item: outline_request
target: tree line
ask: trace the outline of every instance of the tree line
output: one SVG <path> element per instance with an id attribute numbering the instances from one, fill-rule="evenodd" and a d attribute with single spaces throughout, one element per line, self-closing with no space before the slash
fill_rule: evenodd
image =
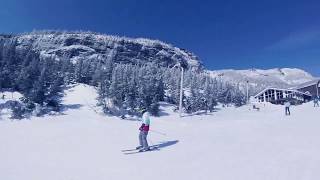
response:
<path id="1" fill-rule="evenodd" d="M 15 110 L 21 114 L 32 112 L 37 105 L 50 110 L 60 111 L 60 102 L 64 88 L 68 85 L 74 83 L 83 83 L 95 86 L 98 90 L 99 96 L 98 101 L 106 113 L 116 113 L 110 109 L 116 107 L 120 114 L 136 114 L 142 109 L 146 109 L 155 115 L 159 115 L 159 102 L 164 101 L 177 105 L 179 104 L 180 82 L 181 74 L 179 69 L 161 66 L 152 62 L 144 64 L 118 64 L 113 62 L 113 56 L 98 57 L 94 60 L 79 59 L 75 62 L 71 62 L 68 54 L 58 57 L 54 55 L 50 56 L 42 56 L 40 52 L 34 52 L 30 46 L 23 51 L 16 48 L 17 44 L 17 39 L 13 38 L 10 42 L 0 44 L 0 91 L 6 90 L 17 91 L 25 95 L 20 106 L 15 105 Z M 217 103 L 228 104 L 234 104 L 239 107 L 245 103 L 245 97 L 238 85 L 226 83 L 211 77 L 207 74 L 186 69 L 184 81 L 183 107 L 185 112 L 190 113 L 200 111 L 213 111 Z"/>

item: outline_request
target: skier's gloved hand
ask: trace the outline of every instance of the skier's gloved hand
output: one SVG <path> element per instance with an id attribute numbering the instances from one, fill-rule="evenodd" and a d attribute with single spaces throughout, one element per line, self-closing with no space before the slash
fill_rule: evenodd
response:
<path id="1" fill-rule="evenodd" d="M 138 129 L 141 131 L 142 131 L 145 125 L 146 124 L 142 124 L 140 128 Z"/>

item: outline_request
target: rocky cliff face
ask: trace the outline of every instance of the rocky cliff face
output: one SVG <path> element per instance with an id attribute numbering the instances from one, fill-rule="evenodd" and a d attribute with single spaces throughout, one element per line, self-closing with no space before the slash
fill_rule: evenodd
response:
<path id="1" fill-rule="evenodd" d="M 128 63 L 135 64 L 153 62 L 165 67 L 172 66 L 179 62 L 187 68 L 199 70 L 203 68 L 202 65 L 197 56 L 187 51 L 162 42 L 157 40 L 152 40 L 140 38 L 135 39 L 131 38 L 112 36 L 99 34 L 88 32 L 49 32 L 36 32 L 18 35 L 0 35 L 0 48 L 5 48 L 9 46 L 16 46 L 16 56 L 24 56 L 31 50 L 40 53 L 42 57 L 49 56 L 57 59 L 64 58 L 69 58 L 73 63 L 80 59 L 87 60 L 103 60 L 107 59 L 111 60 L 115 63 Z"/>

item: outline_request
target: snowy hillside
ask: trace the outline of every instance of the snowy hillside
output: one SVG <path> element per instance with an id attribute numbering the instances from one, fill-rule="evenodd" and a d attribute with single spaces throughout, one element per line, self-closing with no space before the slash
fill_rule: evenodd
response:
<path id="1" fill-rule="evenodd" d="M 248 106 L 237 108 L 232 107 L 219 109 L 214 113 L 206 115 L 185 115 L 181 120 L 177 114 L 172 112 L 172 106 L 167 104 L 161 104 L 161 117 L 152 117 L 151 131 L 148 137 L 150 145 L 159 145 L 159 151 L 154 151 L 129 155 L 125 155 L 121 150 L 134 148 L 137 144 L 139 122 L 133 120 L 120 120 L 114 117 L 103 116 L 95 105 L 96 91 L 92 87 L 80 84 L 66 91 L 63 103 L 65 108 L 62 114 L 54 116 L 36 117 L 20 120 L 9 120 L 4 114 L 0 122 L 0 178 L 7 180 L 40 180 L 44 179 L 49 180 L 66 179 L 85 180 L 128 179 L 133 180 L 150 179 L 154 180 L 175 179 L 202 180 L 212 179 L 225 180 L 235 179 L 240 180 L 313 180 L 320 177 L 320 143 L 319 139 L 320 133 L 319 108 L 313 108 L 310 103 L 292 107 L 292 116 L 284 116 L 284 107 L 268 104 L 259 104 L 260 111 L 254 111 Z M 2 111 L 2 114 L 10 113 Z"/>
<path id="2" fill-rule="evenodd" d="M 165 67 L 173 65 L 179 62 L 190 68 L 201 69 L 202 65 L 197 56 L 192 53 L 157 40 L 153 40 L 142 38 L 132 38 L 113 36 L 100 34 L 89 32 L 70 32 L 48 31 L 41 32 L 35 32 L 18 35 L 0 35 L 0 53 L 3 48 L 5 52 L 7 48 L 14 46 L 17 53 L 13 56 L 24 56 L 32 50 L 41 54 L 41 56 L 48 57 L 54 57 L 58 59 L 64 58 L 71 59 L 71 61 L 76 62 L 82 59 L 88 61 L 105 61 L 109 59 L 116 63 L 126 63 L 137 64 L 141 63 L 154 62 Z"/>
<path id="3" fill-rule="evenodd" d="M 207 71 L 213 77 L 237 84 L 239 83 L 240 85 L 245 86 L 247 80 L 254 89 L 260 90 L 267 87 L 289 87 L 307 82 L 312 80 L 315 78 L 310 74 L 303 70 L 295 68 L 277 68 L 273 69 L 263 70 L 259 69 L 239 70 L 235 70 L 231 69 L 229 70 L 225 70 Z"/>

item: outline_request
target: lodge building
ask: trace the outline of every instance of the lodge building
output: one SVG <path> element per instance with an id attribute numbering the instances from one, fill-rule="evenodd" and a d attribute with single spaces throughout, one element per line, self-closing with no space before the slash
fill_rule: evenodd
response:
<path id="1" fill-rule="evenodd" d="M 320 87 L 320 79 L 318 79 L 300 85 L 296 87 L 288 88 L 290 89 L 272 88 L 267 88 L 260 92 L 256 95 L 254 97 L 257 101 L 262 102 L 270 102 L 276 104 L 280 104 L 289 99 L 296 102 L 297 103 L 301 103 L 309 101 L 316 97 L 319 97 Z"/>

